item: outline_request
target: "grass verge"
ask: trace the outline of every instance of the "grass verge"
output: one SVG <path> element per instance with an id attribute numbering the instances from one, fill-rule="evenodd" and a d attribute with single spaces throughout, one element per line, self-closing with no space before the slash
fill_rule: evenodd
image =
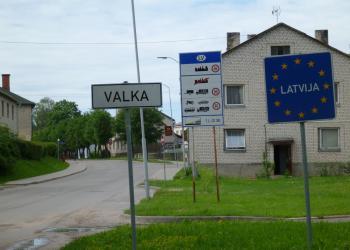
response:
<path id="1" fill-rule="evenodd" d="M 200 222 L 187 222 L 163 224 L 156 224 L 144 227 L 137 228 L 137 248 L 140 249 L 307 249 L 306 240 L 305 223 L 299 222 L 241 222 L 225 221 L 213 222 L 204 221 Z M 131 230 L 129 226 L 123 226 L 113 230 L 101 233 L 91 236 L 84 237 L 74 241 L 63 248 L 64 250 L 83 249 L 131 249 Z M 350 223 L 313 223 L 314 241 L 313 249 L 350 249 Z"/>
<path id="2" fill-rule="evenodd" d="M 68 167 L 68 163 L 63 162 L 51 157 L 46 157 L 40 160 L 17 160 L 15 165 L 10 171 L 3 175 L 0 175 L 0 185 L 10 181 L 37 176 L 47 174 L 54 172 L 60 171 Z"/>
<path id="3" fill-rule="evenodd" d="M 225 177 L 220 179 L 221 202 L 217 203 L 216 196 L 215 179 L 213 175 L 213 170 L 208 168 L 200 168 L 200 177 L 196 182 L 196 202 L 192 203 L 192 186 L 191 177 L 184 177 L 184 171 L 179 172 L 175 179 L 171 181 L 151 181 L 151 185 L 162 187 L 151 200 L 143 199 L 136 207 L 136 211 L 137 215 L 149 215 L 181 215 L 185 216 L 200 215 L 272 216 L 277 217 L 300 217 L 305 216 L 305 207 L 303 178 L 293 177 L 274 179 L 242 179 Z M 310 190 L 311 210 L 312 216 L 318 216 L 350 214 L 350 176 L 339 176 L 337 177 L 314 177 L 310 178 Z"/>

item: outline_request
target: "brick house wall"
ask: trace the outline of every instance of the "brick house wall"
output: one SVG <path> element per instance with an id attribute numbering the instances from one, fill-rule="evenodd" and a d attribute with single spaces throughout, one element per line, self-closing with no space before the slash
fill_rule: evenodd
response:
<path id="1" fill-rule="evenodd" d="M 266 146 L 269 160 L 274 163 L 274 144 L 268 142 L 276 138 L 288 138 L 292 140 L 291 147 L 292 175 L 302 175 L 301 156 L 301 145 L 299 123 L 267 125 L 267 117 L 264 67 L 263 62 L 264 58 L 271 55 L 271 46 L 290 45 L 290 54 L 298 54 L 324 52 L 330 52 L 332 56 L 334 82 L 338 82 L 339 102 L 336 106 L 336 120 L 306 122 L 306 136 L 309 166 L 311 174 L 318 174 L 320 170 L 316 164 L 321 163 L 350 161 L 350 57 L 328 46 L 324 45 L 308 36 L 284 24 L 280 24 L 255 37 L 234 49 L 223 54 L 222 61 L 223 82 L 224 90 L 226 85 L 243 85 L 244 105 L 236 106 L 225 105 L 224 114 L 225 126 L 216 128 L 219 169 L 221 175 L 255 176 L 261 168 L 262 156 Z M 195 143 L 195 160 L 204 164 L 213 164 L 213 145 L 212 128 L 196 127 L 194 131 Z M 328 128 L 339 128 L 339 140 L 340 150 L 336 152 L 320 152 L 319 147 L 319 128 Z M 229 151 L 224 148 L 225 140 L 224 129 L 245 129 L 245 140 L 246 146 L 244 150 Z M 192 145 L 192 132 L 190 128 L 190 140 L 191 160 L 193 156 Z"/>

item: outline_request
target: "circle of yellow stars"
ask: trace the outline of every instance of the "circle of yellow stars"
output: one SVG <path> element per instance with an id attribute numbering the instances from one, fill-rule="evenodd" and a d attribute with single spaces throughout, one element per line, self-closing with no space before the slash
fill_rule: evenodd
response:
<path id="1" fill-rule="evenodd" d="M 307 63 L 308 68 L 314 68 L 316 64 L 314 60 L 309 60 Z M 322 68 L 318 73 L 319 77 L 323 77 L 327 74 L 326 73 Z M 323 85 L 324 90 L 329 90 L 331 86 L 332 85 L 326 82 Z M 328 100 L 325 96 L 324 96 L 319 99 L 322 104 L 326 104 Z M 312 106 L 314 107 L 310 110 L 312 114 L 316 114 L 318 113 L 318 109 L 316 106 Z M 289 116 L 292 114 L 292 110 L 287 109 L 282 112 L 287 116 Z M 293 60 L 296 65 L 300 65 L 302 62 L 301 58 L 297 58 Z M 279 75 L 275 72 L 272 76 L 273 81 L 277 81 L 279 79 Z M 278 100 L 277 99 L 274 103 L 275 108 L 276 107 L 280 107 L 282 103 Z M 297 114 L 299 118 L 303 119 L 305 117 L 305 113 L 304 112 L 300 112 Z M 282 70 L 287 70 L 288 68 L 288 64 L 284 63 L 281 66 Z M 270 94 L 275 94 L 277 93 L 277 89 L 273 87 L 270 90 Z"/>

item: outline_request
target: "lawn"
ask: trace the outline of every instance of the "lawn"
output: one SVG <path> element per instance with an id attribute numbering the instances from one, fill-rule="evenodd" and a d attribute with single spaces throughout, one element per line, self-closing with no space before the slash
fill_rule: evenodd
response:
<path id="1" fill-rule="evenodd" d="M 251 249 L 306 249 L 306 242 L 305 223 L 299 222 L 240 222 L 228 221 L 210 222 L 206 221 L 198 222 L 186 222 L 163 224 L 156 224 L 137 228 L 137 248 L 140 249 Z M 64 250 L 83 249 L 131 249 L 131 230 L 129 226 L 122 226 L 110 231 L 105 232 L 90 236 L 84 237 L 74 241 L 63 248 Z M 350 249 L 350 223 L 313 223 L 314 242 L 313 249 Z"/>
<path id="2" fill-rule="evenodd" d="M 215 179 L 213 175 L 213 170 L 208 168 L 200 168 L 200 178 L 196 183 L 197 199 L 195 203 L 192 202 L 192 183 L 190 177 L 184 177 L 184 172 L 182 171 L 177 175 L 175 180 L 165 182 L 163 181 L 152 181 L 150 185 L 162 187 L 151 200 L 144 199 L 136 207 L 136 215 L 184 215 L 182 216 L 201 215 L 269 216 L 280 217 L 298 217 L 305 216 L 305 208 L 303 178 L 299 177 L 284 177 L 276 179 L 244 179 L 224 177 L 220 179 L 221 202 L 217 204 L 216 199 Z M 310 178 L 310 188 L 311 210 L 312 216 L 339 215 L 350 214 L 350 176 L 338 176 L 336 177 L 314 177 Z"/>
<path id="3" fill-rule="evenodd" d="M 0 175 L 0 184 L 6 183 L 6 182 L 15 180 L 37 176 L 47 174 L 58 171 L 62 170 L 68 167 L 68 163 L 63 162 L 51 157 L 47 157 L 40 160 L 17 160 L 15 166 L 11 170 L 11 172 L 9 172 L 5 175 Z"/>

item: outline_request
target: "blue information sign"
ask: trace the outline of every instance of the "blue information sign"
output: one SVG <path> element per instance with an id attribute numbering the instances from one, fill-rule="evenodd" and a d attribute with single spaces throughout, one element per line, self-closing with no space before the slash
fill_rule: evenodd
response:
<path id="1" fill-rule="evenodd" d="M 334 86 L 333 82 L 331 57 L 330 53 L 317 53 L 313 54 L 309 54 L 282 56 L 278 56 L 265 58 L 265 70 L 266 90 L 268 114 L 268 121 L 271 123 L 286 122 L 298 122 L 311 120 L 330 119 L 335 118 L 334 91 Z"/>

